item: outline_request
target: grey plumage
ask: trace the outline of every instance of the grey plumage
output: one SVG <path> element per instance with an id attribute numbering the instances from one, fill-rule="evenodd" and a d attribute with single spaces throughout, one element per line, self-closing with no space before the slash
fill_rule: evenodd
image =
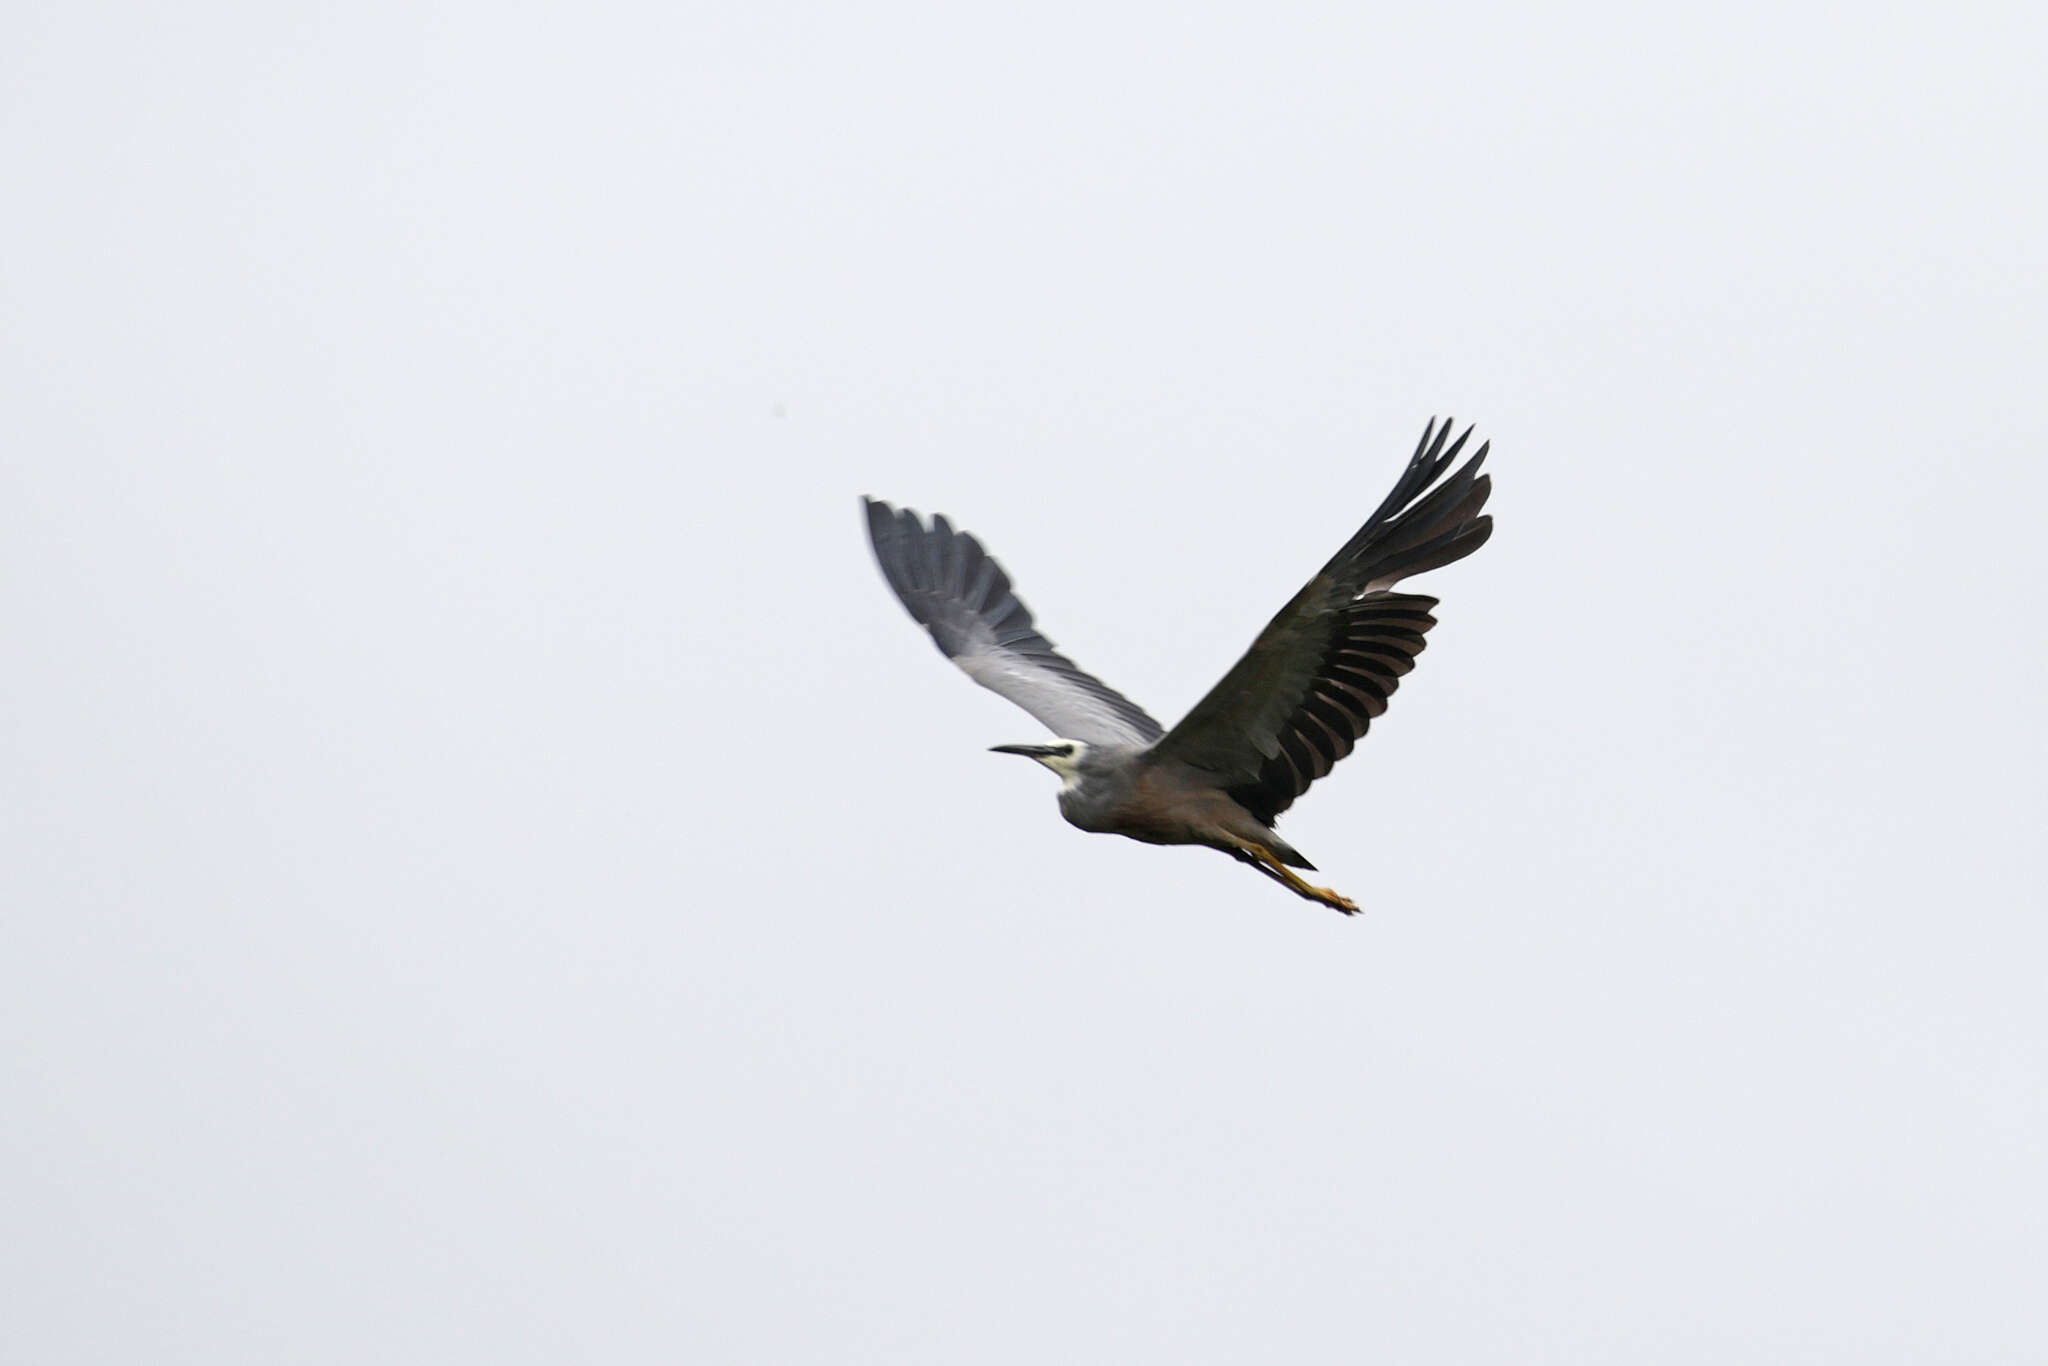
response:
<path id="1" fill-rule="evenodd" d="M 1472 433 L 1451 440 L 1449 421 L 1430 424 L 1394 488 L 1355 534 L 1265 627 L 1247 652 L 1171 731 L 1166 731 L 1141 708 L 1057 652 L 979 542 L 938 515 L 927 528 L 915 512 L 864 499 L 874 552 L 890 585 L 943 652 L 978 682 L 1010 699 L 1072 744 L 1003 746 L 998 749 L 1035 758 L 1062 775 L 1061 812 L 1078 827 L 1163 844 L 1194 843 L 1221 849 L 1303 895 L 1350 913 L 1357 907 L 1328 889 L 1311 887 L 1288 869 L 1313 866 L 1272 831 L 1272 822 L 1361 739 L 1424 648 L 1437 599 L 1390 591 L 1402 579 L 1462 559 L 1488 540 L 1490 477 L 1480 473 L 1489 445 L 1444 479 Z"/>
<path id="2" fill-rule="evenodd" d="M 925 625 L 938 649 L 982 685 L 1010 699 L 1057 734 L 1098 744 L 1151 744 L 1165 729 L 1139 706 L 1072 663 L 1035 629 L 1032 614 L 1011 590 L 1007 576 L 972 534 L 956 531 L 942 514 L 926 527 L 911 508 L 898 511 L 875 499 L 864 499 L 872 544 L 883 573 L 914 619 Z"/>

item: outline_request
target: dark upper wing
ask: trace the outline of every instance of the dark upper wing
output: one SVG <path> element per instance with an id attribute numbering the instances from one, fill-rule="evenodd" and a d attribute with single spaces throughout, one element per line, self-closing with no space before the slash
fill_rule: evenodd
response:
<path id="1" fill-rule="evenodd" d="M 1489 448 L 1484 444 L 1464 466 L 1439 482 L 1471 434 L 1471 428 L 1451 443 L 1449 420 L 1440 427 L 1431 422 L 1395 488 L 1354 536 L 1266 627 L 1245 655 L 1155 748 L 1155 758 L 1177 760 L 1218 775 L 1232 796 L 1267 824 L 1354 747 L 1422 649 L 1436 599 L 1385 591 L 1403 578 L 1453 562 L 1475 551 L 1490 535 L 1492 518 L 1482 515 L 1491 480 L 1478 472 Z"/>
<path id="2" fill-rule="evenodd" d="M 864 498 L 871 541 L 884 576 L 914 618 L 927 628 L 938 648 L 974 680 L 1014 702 L 1060 736 L 1096 744 L 1150 745 L 1164 730 L 1147 712 L 1055 651 L 1051 642 L 1034 628 L 1032 614 L 1012 592 L 1008 578 L 972 535 L 954 530 L 943 515 L 934 516 L 929 527 L 911 510 Z"/>

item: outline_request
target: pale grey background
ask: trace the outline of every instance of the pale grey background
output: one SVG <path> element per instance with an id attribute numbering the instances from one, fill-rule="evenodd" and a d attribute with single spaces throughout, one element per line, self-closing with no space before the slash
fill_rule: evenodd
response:
<path id="1" fill-rule="evenodd" d="M 2039 9 L 1898 7 L 195 5 L 16 6 L 2 46 L 5 757 L 0 773 L 0 1201 L 8 1362 L 2011 1362 L 2048 1359 L 2042 597 L 2048 227 Z M 947 669 L 881 587 L 858 527 L 859 492 L 944 510 L 988 539 L 1062 647 L 1172 720 L 1380 496 L 1431 412 L 1476 419 L 1496 442 L 1498 536 L 1478 558 L 1432 577 L 1443 626 L 1394 711 L 1285 829 L 1369 914 L 1347 922 L 1210 855 L 1080 836 L 1057 821 L 1049 775 L 982 749 L 1040 732 Z"/>

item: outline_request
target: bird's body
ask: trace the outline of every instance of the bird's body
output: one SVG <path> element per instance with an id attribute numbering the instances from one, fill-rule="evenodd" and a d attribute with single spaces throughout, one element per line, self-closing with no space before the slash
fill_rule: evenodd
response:
<path id="1" fill-rule="evenodd" d="M 1116 834 L 1141 842 L 1164 845 L 1201 844 L 1216 847 L 1218 830 L 1239 839 L 1261 841 L 1284 852 L 1292 866 L 1312 867 L 1234 799 L 1207 781 L 1206 776 L 1170 756 L 1157 756 L 1148 748 L 1125 746 L 1098 747 L 1067 741 L 1076 747 L 1071 778 L 1062 772 L 1063 785 L 1057 799 L 1064 819 L 1086 832 Z M 1003 746 L 1001 751 L 1022 752 L 1035 747 Z"/>
<path id="2" fill-rule="evenodd" d="M 1136 705 L 1056 652 L 978 542 L 936 516 L 928 528 L 914 512 L 867 500 L 870 534 L 884 576 L 941 650 L 975 680 L 1022 706 L 1062 737 L 1053 743 L 996 746 L 997 751 L 1030 756 L 1061 776 L 1059 803 L 1064 819 L 1081 829 L 1156 844 L 1196 844 L 1225 851 L 1303 896 L 1352 914 L 1358 907 L 1335 892 L 1310 885 L 1291 870 L 1314 867 L 1272 830 L 1278 814 L 1353 748 L 1423 649 L 1436 599 L 1390 591 L 1401 579 L 1463 558 L 1488 539 L 1492 520 L 1482 514 L 1491 483 L 1479 470 L 1488 447 L 1439 483 L 1471 432 L 1449 444 L 1450 423 L 1429 427 L 1395 489 L 1359 531 L 1271 621 L 1246 654 L 1170 732 Z"/>

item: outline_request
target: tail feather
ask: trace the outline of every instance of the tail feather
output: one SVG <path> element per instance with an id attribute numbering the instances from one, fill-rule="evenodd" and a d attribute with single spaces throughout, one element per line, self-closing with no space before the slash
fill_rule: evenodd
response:
<path id="1" fill-rule="evenodd" d="M 1280 862 L 1287 866 L 1310 871 L 1319 871 L 1316 866 L 1297 850 L 1276 835 L 1269 835 L 1267 842 L 1267 846 Z"/>

